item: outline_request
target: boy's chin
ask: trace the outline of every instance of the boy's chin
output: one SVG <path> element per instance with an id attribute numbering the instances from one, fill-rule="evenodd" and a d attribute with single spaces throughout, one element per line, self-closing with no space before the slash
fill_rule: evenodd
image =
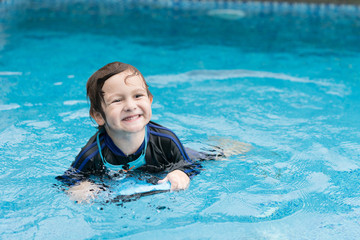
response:
<path id="1" fill-rule="evenodd" d="M 142 125 L 138 126 L 127 126 L 122 129 L 124 131 L 122 132 L 131 133 L 137 133 L 142 132 L 145 128 L 146 125 Z"/>

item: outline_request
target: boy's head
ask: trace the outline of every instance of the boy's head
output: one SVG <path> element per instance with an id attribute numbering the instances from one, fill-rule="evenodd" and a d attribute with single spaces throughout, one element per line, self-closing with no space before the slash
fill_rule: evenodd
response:
<path id="1" fill-rule="evenodd" d="M 102 89 L 106 80 L 120 73 L 129 72 L 129 74 L 124 80 L 125 84 L 128 77 L 139 76 L 143 81 L 148 97 L 152 99 L 152 95 L 144 78 L 140 71 L 139 71 L 134 67 L 128 64 L 123 63 L 119 62 L 113 62 L 106 65 L 98 70 L 88 79 L 86 87 L 87 89 L 87 96 L 90 101 L 90 115 L 94 116 L 97 114 L 101 114 L 102 118 L 106 119 L 105 113 L 103 108 L 104 100 L 104 93 Z"/>

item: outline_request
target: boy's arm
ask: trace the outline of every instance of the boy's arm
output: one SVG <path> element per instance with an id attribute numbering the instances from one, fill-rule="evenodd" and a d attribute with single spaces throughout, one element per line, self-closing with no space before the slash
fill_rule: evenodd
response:
<path id="1" fill-rule="evenodd" d="M 71 165 L 71 167 L 62 175 L 55 178 L 60 181 L 65 185 L 69 187 L 65 192 L 69 195 L 72 200 L 79 202 L 87 202 L 94 198 L 101 188 L 88 180 L 89 175 L 95 173 L 98 168 L 95 162 L 98 162 L 97 155 L 97 146 L 95 140 L 95 134 L 82 149 L 77 156 Z"/>
<path id="2" fill-rule="evenodd" d="M 172 151 L 171 150 L 172 153 L 170 165 L 172 166 L 169 170 L 170 173 L 176 170 L 179 170 L 189 177 L 190 179 L 196 175 L 199 174 L 202 167 L 198 162 L 194 162 L 188 155 L 185 149 L 181 143 L 177 138 L 178 142 L 177 143 L 173 142 L 171 147 Z"/>
<path id="3" fill-rule="evenodd" d="M 88 180 L 87 175 L 82 172 L 78 173 L 75 169 L 71 168 L 68 170 L 61 176 L 56 177 L 57 180 L 61 181 L 64 185 L 68 186 L 68 189 L 64 191 L 68 194 L 70 200 L 74 201 L 78 203 L 84 203 L 82 202 L 88 203 L 92 200 L 95 199 L 96 195 L 102 190 L 104 190 L 104 187 L 96 184 Z"/>
<path id="4" fill-rule="evenodd" d="M 188 188 L 190 184 L 190 178 L 196 175 L 200 172 L 201 165 L 192 161 L 189 157 L 179 139 L 178 139 L 174 133 L 174 137 L 171 140 L 171 144 L 169 148 L 171 152 L 167 154 L 168 164 L 172 167 L 168 170 L 169 172 L 165 178 L 158 182 L 161 183 L 168 181 L 171 183 L 171 190 L 183 190 Z"/>
<path id="5" fill-rule="evenodd" d="M 76 202 L 79 203 L 88 203 L 92 200 L 95 199 L 96 195 L 103 189 L 99 186 L 89 181 L 86 180 L 72 186 L 67 190 L 65 191 L 69 196 L 71 200 Z"/>
<path id="6" fill-rule="evenodd" d="M 57 180 L 61 181 L 63 185 L 64 185 L 69 188 L 68 189 L 64 191 L 67 193 L 70 198 L 70 200 L 74 201 L 78 203 L 83 203 L 83 202 L 87 203 L 94 199 L 97 194 L 100 190 L 99 186 L 91 182 L 86 178 L 85 174 L 81 172 L 79 173 L 73 168 L 68 169 L 63 175 L 56 177 Z"/>
<path id="7" fill-rule="evenodd" d="M 83 173 L 78 173 L 75 168 L 69 167 L 71 168 L 66 171 L 65 171 L 63 175 L 57 176 L 56 179 L 61 182 L 65 185 L 70 187 L 75 185 L 81 182 L 86 178 Z"/>

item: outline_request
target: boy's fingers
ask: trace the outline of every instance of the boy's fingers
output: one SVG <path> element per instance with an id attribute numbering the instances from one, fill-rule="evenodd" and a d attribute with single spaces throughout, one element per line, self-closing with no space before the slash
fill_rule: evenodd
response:
<path id="1" fill-rule="evenodd" d="M 170 191 L 174 191 L 179 190 L 178 185 L 179 184 L 172 183 L 171 186 Z"/>
<path id="2" fill-rule="evenodd" d="M 168 180 L 169 182 L 168 177 L 166 177 L 163 179 L 158 181 L 158 184 L 165 183 L 163 182 L 168 182 Z"/>

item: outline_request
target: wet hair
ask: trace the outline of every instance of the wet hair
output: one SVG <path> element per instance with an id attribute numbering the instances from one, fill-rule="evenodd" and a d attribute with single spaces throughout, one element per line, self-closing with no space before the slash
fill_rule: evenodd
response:
<path id="1" fill-rule="evenodd" d="M 92 75 L 88 80 L 86 86 L 87 92 L 87 96 L 90 102 L 90 116 L 94 116 L 96 112 L 100 113 L 105 121 L 105 114 L 102 108 L 102 102 L 104 102 L 104 92 L 101 90 L 106 80 L 115 75 L 126 71 L 130 70 L 131 74 L 125 78 L 125 84 L 127 78 L 133 76 L 140 76 L 144 82 L 148 96 L 153 97 L 146 82 L 141 72 L 131 65 L 119 62 L 113 62 L 104 66 L 98 70 L 94 73 Z"/>

